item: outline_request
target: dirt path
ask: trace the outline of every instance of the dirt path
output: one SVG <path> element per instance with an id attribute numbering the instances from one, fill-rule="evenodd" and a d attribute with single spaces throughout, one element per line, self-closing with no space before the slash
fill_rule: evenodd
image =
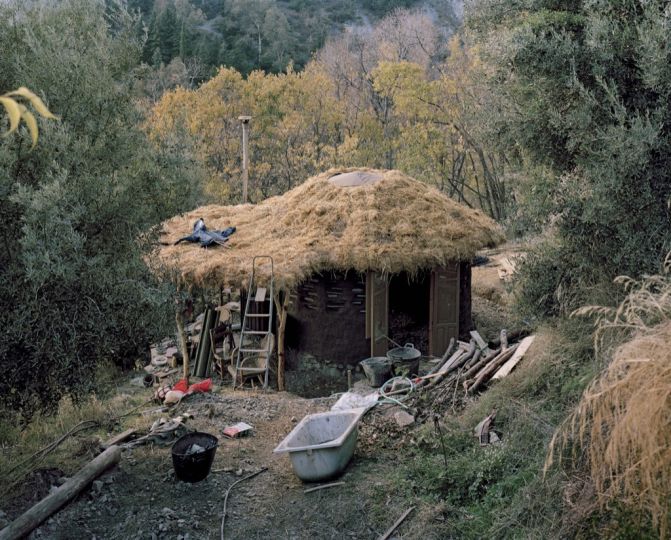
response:
<path id="1" fill-rule="evenodd" d="M 378 538 L 406 508 L 407 500 L 390 492 L 391 477 L 401 455 L 382 444 L 378 448 L 375 443 L 380 422 L 365 419 L 361 427 L 362 438 L 352 461 L 343 476 L 339 478 L 345 485 L 305 494 L 306 486 L 294 475 L 288 456 L 272 454 L 272 450 L 304 415 L 329 409 L 336 398 L 305 399 L 284 393 L 234 392 L 224 387 L 209 395 L 193 396 L 181 406 L 194 414 L 190 427 L 217 435 L 220 440 L 212 472 L 205 481 L 194 484 L 183 483 L 174 477 L 169 447 L 146 446 L 124 451 L 120 465 L 96 481 L 91 489 L 33 533 L 32 538 L 74 539 L 85 538 L 110 539 L 196 539 L 219 538 L 224 495 L 226 490 L 233 482 L 263 467 L 269 470 L 236 486 L 229 496 L 225 529 L 225 538 L 278 538 L 295 539 Z M 224 426 L 245 420 L 256 428 L 251 436 L 230 440 L 221 435 Z M 369 418 L 381 417 L 377 412 Z"/>

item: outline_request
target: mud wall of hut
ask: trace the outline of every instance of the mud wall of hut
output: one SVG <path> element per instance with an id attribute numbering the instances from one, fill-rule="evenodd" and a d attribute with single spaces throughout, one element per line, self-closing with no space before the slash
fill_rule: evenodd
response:
<path id="1" fill-rule="evenodd" d="M 370 355 L 370 345 L 365 336 L 365 276 L 353 272 L 346 274 L 328 274 L 311 278 L 298 287 L 296 291 L 291 295 L 286 332 L 288 347 L 308 353 L 318 359 L 343 364 L 354 364 Z"/>

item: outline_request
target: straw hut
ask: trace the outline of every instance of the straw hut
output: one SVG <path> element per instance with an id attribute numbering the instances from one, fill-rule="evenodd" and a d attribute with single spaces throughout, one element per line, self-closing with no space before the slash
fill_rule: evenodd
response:
<path id="1" fill-rule="evenodd" d="M 504 239 L 498 226 L 481 212 L 464 207 L 433 188 L 396 170 L 334 169 L 309 179 L 284 195 L 271 198 L 256 205 L 206 206 L 164 222 L 156 264 L 184 286 L 247 287 L 253 256 L 269 255 L 273 258 L 278 340 L 278 385 L 283 388 L 285 336 L 289 346 L 321 358 L 352 364 L 366 357 L 384 354 L 389 346 L 388 338 L 403 340 L 403 321 L 424 333 L 428 344 L 424 354 L 442 354 L 450 339 L 472 329 L 470 301 L 470 262 L 479 248 L 495 246 Z M 238 228 L 226 246 L 202 249 L 196 244 L 173 243 L 190 232 L 196 219 L 202 218 L 210 229 Z M 271 270 L 268 264 L 261 269 L 260 280 L 267 280 Z M 396 321 L 395 334 L 390 336 L 390 322 Z"/>

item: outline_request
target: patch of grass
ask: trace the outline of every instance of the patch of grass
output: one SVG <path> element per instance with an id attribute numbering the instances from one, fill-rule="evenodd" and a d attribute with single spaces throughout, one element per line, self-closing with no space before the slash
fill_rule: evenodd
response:
<path id="1" fill-rule="evenodd" d="M 106 369 L 100 376 L 102 394 L 105 398 L 94 394 L 76 404 L 69 396 L 59 402 L 57 410 L 50 414 L 44 412 L 36 414 L 28 425 L 22 425 L 20 416 L 12 410 L 0 410 L 0 487 L 0 503 L 21 494 L 16 488 L 29 473 L 40 468 L 56 467 L 71 475 L 96 454 L 98 439 L 106 440 L 111 433 L 117 433 L 142 421 L 143 426 L 148 422 L 147 417 L 140 420 L 133 416 L 118 418 L 146 400 L 146 394 L 128 394 L 121 391 L 118 371 Z M 42 456 L 36 454 L 80 424 L 91 420 L 92 427 L 72 434 L 53 450 Z"/>
<path id="2" fill-rule="evenodd" d="M 517 370 L 484 393 L 457 416 L 446 416 L 442 421 L 443 440 L 447 454 L 447 467 L 444 462 L 440 441 L 433 427 L 427 424 L 417 438 L 418 445 L 415 458 L 398 471 L 395 485 L 409 496 L 420 497 L 429 502 L 445 505 L 445 518 L 441 526 L 444 537 L 475 538 L 522 538 L 545 537 L 576 532 L 567 530 L 566 508 L 563 495 L 568 479 L 561 471 L 555 471 L 543 478 L 542 469 L 551 436 L 599 369 L 594 362 L 591 335 L 583 322 L 561 320 L 553 327 L 546 326 L 540 329 L 533 347 Z M 501 437 L 501 444 L 481 447 L 472 434 L 474 426 L 495 409 L 497 413 L 494 429 Z"/>

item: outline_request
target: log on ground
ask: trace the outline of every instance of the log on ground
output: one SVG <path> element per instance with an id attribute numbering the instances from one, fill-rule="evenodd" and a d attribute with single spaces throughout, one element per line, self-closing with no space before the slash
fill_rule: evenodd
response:
<path id="1" fill-rule="evenodd" d="M 66 505 L 80 493 L 107 469 L 119 462 L 121 455 L 121 448 L 115 445 L 110 447 L 85 466 L 69 480 L 52 493 L 36 504 L 0 531 L 0 540 L 17 540 L 26 536 L 52 515 Z"/>

